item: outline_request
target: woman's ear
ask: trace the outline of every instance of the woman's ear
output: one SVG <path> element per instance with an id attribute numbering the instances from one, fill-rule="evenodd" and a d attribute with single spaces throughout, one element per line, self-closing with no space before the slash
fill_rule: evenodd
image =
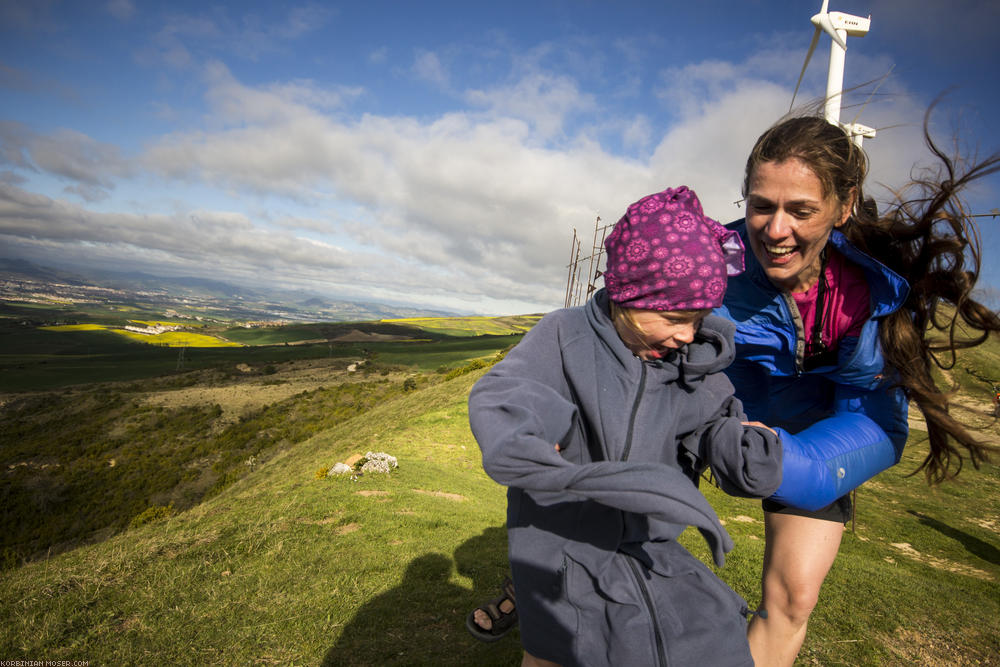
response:
<path id="1" fill-rule="evenodd" d="M 851 189 L 848 199 L 844 204 L 843 209 L 840 216 L 839 221 L 835 223 L 834 227 L 840 227 L 846 223 L 854 211 L 857 204 L 857 187 Z"/>

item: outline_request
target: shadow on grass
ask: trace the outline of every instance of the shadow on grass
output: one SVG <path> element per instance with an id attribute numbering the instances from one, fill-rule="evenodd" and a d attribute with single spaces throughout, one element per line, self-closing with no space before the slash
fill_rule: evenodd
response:
<path id="1" fill-rule="evenodd" d="M 980 539 L 937 520 L 913 510 L 908 510 L 908 513 L 918 518 L 919 522 L 957 541 L 964 546 L 968 552 L 981 559 L 995 565 L 1000 565 L 1000 549 Z"/>
<path id="2" fill-rule="evenodd" d="M 461 544 L 454 552 L 454 560 L 440 553 L 429 553 L 410 560 L 399 585 L 368 601 L 344 629 L 335 645 L 328 650 L 322 662 L 323 667 L 347 665 L 508 665 L 520 663 L 521 651 L 516 632 L 493 644 L 485 644 L 472 637 L 465 628 L 465 618 L 478 604 L 495 596 L 508 572 L 506 532 L 504 528 L 491 527 Z M 453 564 L 460 575 L 473 579 L 473 591 L 468 590 L 451 582 Z"/>

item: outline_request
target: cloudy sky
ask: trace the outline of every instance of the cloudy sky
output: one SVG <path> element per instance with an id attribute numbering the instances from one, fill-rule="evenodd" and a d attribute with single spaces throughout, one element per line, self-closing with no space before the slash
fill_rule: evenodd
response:
<path id="1" fill-rule="evenodd" d="M 88 265 L 313 290 L 335 297 L 380 300 L 482 314 L 537 312 L 562 305 L 573 229 L 579 230 L 588 253 L 596 217 L 612 224 L 631 201 L 665 187 L 687 184 L 699 193 L 708 214 L 725 222 L 739 217 L 741 171 L 756 136 L 788 110 L 821 0 L 587 1 L 324 2 L 0 0 L 0 254 L 52 266 Z M 966 156 L 1000 150 L 997 27 L 1000 5 L 988 1 L 832 0 L 830 9 L 873 17 L 869 35 L 848 40 L 846 87 L 854 88 L 841 115 L 879 129 L 866 146 L 873 163 L 872 182 L 899 187 L 926 156 L 920 137 L 923 115 L 934 97 L 951 90 L 932 118 L 935 135 L 949 151 L 957 143 Z M 822 37 L 796 102 L 814 102 L 824 92 L 830 38 Z M 970 207 L 978 214 L 1000 207 L 1000 177 L 991 177 L 967 194 Z M 1000 248 L 999 219 L 979 218 L 985 245 Z M 987 268 L 984 285 L 1000 286 L 1000 269 Z"/>

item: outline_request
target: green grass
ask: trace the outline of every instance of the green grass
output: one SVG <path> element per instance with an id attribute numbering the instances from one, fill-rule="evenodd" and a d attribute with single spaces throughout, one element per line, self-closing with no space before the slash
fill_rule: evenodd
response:
<path id="1" fill-rule="evenodd" d="M 465 616 L 476 604 L 495 595 L 506 572 L 505 492 L 482 472 L 478 449 L 468 429 L 466 399 L 481 370 L 403 394 L 298 443 L 278 448 L 263 464 L 198 506 L 100 542 L 0 573 L 0 655 L 3 659 L 88 660 L 90 664 L 279 665 L 510 665 L 519 662 L 518 634 L 490 646 L 476 642 L 464 629 Z M 958 481 L 929 490 L 921 475 L 909 476 L 925 453 L 924 434 L 914 431 L 902 462 L 858 491 L 856 530 L 847 532 L 810 624 L 798 665 L 990 665 L 1000 653 L 1000 468 L 966 469 Z M 719 575 L 756 606 L 764 541 L 759 502 L 732 498 L 703 483 L 703 489 L 737 544 Z M 400 468 L 388 476 L 314 479 L 315 470 L 367 451 L 384 451 L 398 457 Z M 689 529 L 681 540 L 704 561 L 711 562 L 701 537 Z M 420 348 L 397 344 L 379 349 L 376 359 Z M 974 411 L 968 413 L 997 438 L 997 423 Z M 994 347 L 980 350 L 979 369 L 995 362 Z"/>
<path id="2" fill-rule="evenodd" d="M 6 567 L 52 550 L 59 551 L 118 532 L 148 508 L 168 506 L 186 510 L 245 474 L 250 456 L 263 464 L 279 449 L 296 443 L 404 392 L 402 380 L 389 381 L 376 374 L 307 392 L 244 413 L 236 423 L 225 422 L 220 406 L 202 404 L 171 408 L 143 404 L 143 394 L 127 386 L 83 392 L 30 395 L 11 400 L 4 410 L 4 428 L 0 433 L 0 464 L 5 470 L 0 496 L 4 512 L 0 521 L 0 555 Z M 47 520 L 34 520 L 41 512 Z"/>
<path id="3" fill-rule="evenodd" d="M 8 658 L 91 660 L 91 664 L 476 665 L 511 665 L 520 659 L 516 636 L 493 645 L 478 644 L 464 630 L 464 616 L 476 603 L 493 596 L 506 571 L 503 489 L 485 477 L 467 424 L 466 397 L 478 371 L 403 396 L 285 450 L 213 498 L 191 510 L 86 547 L 0 575 L 0 653 Z M 995 467 L 964 473 L 960 482 L 929 491 L 920 477 L 906 477 L 921 457 L 920 433 L 916 433 L 902 465 L 883 474 L 859 492 L 857 529 L 845 535 L 841 553 L 826 583 L 798 664 L 845 665 L 988 664 L 1000 653 L 1000 560 L 997 535 L 1000 475 Z M 729 498 L 710 487 L 704 489 L 737 543 L 720 575 L 752 603 L 756 603 L 763 546 L 762 516 L 758 502 Z M 343 478 L 314 479 L 314 471 L 368 450 L 393 453 L 401 466 L 389 476 L 366 475 L 355 483 Z M 700 537 L 688 531 L 682 538 L 701 558 L 709 559 Z"/>
<path id="4" fill-rule="evenodd" d="M 458 317 L 436 318 L 410 318 L 386 319 L 381 322 L 417 327 L 430 332 L 437 332 L 452 336 L 507 335 L 514 333 L 523 333 L 527 331 L 540 319 L 542 315 L 526 315 L 506 317 Z"/>
<path id="5" fill-rule="evenodd" d="M 488 647 L 468 637 L 462 622 L 468 610 L 497 587 L 505 573 L 504 492 L 480 470 L 478 452 L 468 432 L 464 400 L 475 374 L 410 394 L 283 453 L 197 508 L 86 547 L 0 575 L 0 655 L 89 661 L 93 664 L 320 664 L 328 657 L 330 664 L 511 664 L 519 652 L 515 641 Z M 369 450 L 388 452 L 398 457 L 401 467 L 389 477 L 369 475 L 354 483 L 346 479 L 313 479 L 315 469 Z"/>

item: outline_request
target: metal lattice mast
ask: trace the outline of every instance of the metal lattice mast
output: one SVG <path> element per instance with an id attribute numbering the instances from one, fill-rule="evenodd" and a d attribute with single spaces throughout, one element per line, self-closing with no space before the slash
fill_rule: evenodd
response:
<path id="1" fill-rule="evenodd" d="M 601 261 L 605 254 L 603 246 L 608 231 L 613 225 L 600 225 L 601 218 L 597 215 L 592 240 L 592 250 L 590 255 L 581 258 L 582 243 L 574 227 L 571 245 L 570 262 L 567 266 L 568 272 L 564 307 L 578 306 L 583 301 L 588 300 L 597 287 L 597 281 L 603 274 L 601 267 Z M 586 288 L 582 282 L 582 271 L 580 265 L 583 260 L 588 260 L 587 279 Z"/>

